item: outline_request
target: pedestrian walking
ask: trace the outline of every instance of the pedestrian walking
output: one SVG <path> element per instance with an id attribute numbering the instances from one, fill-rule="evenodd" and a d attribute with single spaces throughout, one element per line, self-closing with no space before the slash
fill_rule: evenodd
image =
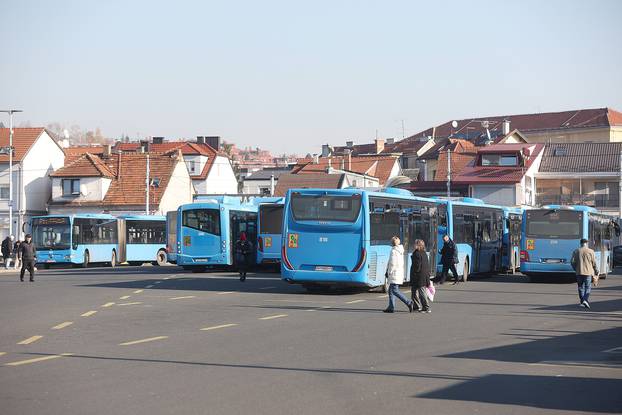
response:
<path id="1" fill-rule="evenodd" d="M 407 299 L 399 289 L 399 285 L 403 284 L 404 280 L 404 249 L 400 242 L 399 237 L 395 236 L 391 239 L 392 247 L 386 273 L 389 284 L 389 288 L 388 292 L 389 296 L 389 307 L 382 311 L 386 313 L 393 313 L 395 309 L 395 296 L 405 304 L 407 305 L 409 312 L 413 312 L 413 302 Z"/>
<path id="2" fill-rule="evenodd" d="M 3 257 L 5 269 L 9 269 L 13 256 L 14 240 L 14 236 L 10 235 L 5 238 L 2 242 L 1 247 L 1 252 Z"/>
<path id="3" fill-rule="evenodd" d="M 246 279 L 247 272 L 251 265 L 253 249 L 252 242 L 248 241 L 247 236 L 245 232 L 241 232 L 238 240 L 235 245 L 237 267 L 239 272 L 240 281 L 244 282 Z"/>
<path id="4" fill-rule="evenodd" d="M 19 248 L 18 255 L 22 265 L 20 273 L 20 281 L 24 281 L 24 275 L 26 270 L 28 270 L 30 277 L 30 281 L 34 282 L 35 266 L 37 255 L 36 248 L 32 242 L 32 238 L 30 234 L 25 235 L 25 241 L 21 243 Z"/>
<path id="5" fill-rule="evenodd" d="M 448 276 L 448 272 L 451 271 L 454 280 L 453 284 L 456 285 L 459 281 L 459 277 L 455 265 L 459 262 L 458 260 L 457 249 L 455 243 L 446 233 L 443 237 L 443 241 L 444 241 L 442 249 L 440 251 L 441 257 L 442 269 L 441 278 L 439 284 L 443 284 L 446 280 Z"/>
<path id="6" fill-rule="evenodd" d="M 19 252 L 20 244 L 21 246 L 21 242 L 20 240 L 16 240 L 13 247 L 13 251 L 14 269 L 16 270 L 20 268 Z"/>
<path id="7" fill-rule="evenodd" d="M 418 239 L 415 242 L 415 249 L 411 256 L 412 260 L 411 262 L 410 277 L 412 287 L 411 290 L 411 295 L 414 306 L 414 310 L 421 312 L 431 312 L 430 305 L 427 294 L 427 288 L 430 284 L 430 266 L 428 256 L 426 252 L 424 240 Z"/>
<path id="8" fill-rule="evenodd" d="M 588 241 L 585 239 L 580 239 L 580 247 L 573 252 L 571 260 L 571 264 L 576 274 L 578 289 L 579 301 L 579 305 L 587 309 L 590 309 L 589 298 L 591 290 L 592 278 L 599 275 L 594 251 L 588 247 Z"/>

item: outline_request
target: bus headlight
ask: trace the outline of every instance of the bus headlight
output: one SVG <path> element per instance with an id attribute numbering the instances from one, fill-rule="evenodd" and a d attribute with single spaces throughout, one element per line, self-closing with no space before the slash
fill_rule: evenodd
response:
<path id="1" fill-rule="evenodd" d="M 71 260 L 73 256 L 74 255 L 65 255 L 64 258 L 66 260 Z"/>

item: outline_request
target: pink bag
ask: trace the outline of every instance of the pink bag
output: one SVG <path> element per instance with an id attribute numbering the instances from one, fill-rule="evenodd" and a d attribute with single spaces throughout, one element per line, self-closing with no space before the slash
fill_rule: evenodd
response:
<path id="1" fill-rule="evenodd" d="M 434 298 L 436 290 L 434 285 L 432 281 L 430 281 L 430 283 L 426 288 L 426 293 L 428 298 L 432 303 L 434 300 Z"/>

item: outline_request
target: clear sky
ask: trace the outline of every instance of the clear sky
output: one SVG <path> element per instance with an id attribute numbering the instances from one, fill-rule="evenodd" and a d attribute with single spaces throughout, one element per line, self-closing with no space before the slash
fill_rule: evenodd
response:
<path id="1" fill-rule="evenodd" d="M 12 107 L 26 111 L 15 118 L 17 122 L 29 120 L 33 126 L 56 122 L 79 125 L 86 129 L 101 128 L 105 136 L 164 136 L 168 138 L 219 135 L 242 146 L 257 145 L 278 152 L 319 152 L 322 143 L 369 142 L 376 136 L 401 138 L 403 119 L 407 135 L 455 118 L 602 107 L 622 108 L 622 1 L 320 1 L 62 1 L 2 1 L 0 5 L 0 109 Z"/>

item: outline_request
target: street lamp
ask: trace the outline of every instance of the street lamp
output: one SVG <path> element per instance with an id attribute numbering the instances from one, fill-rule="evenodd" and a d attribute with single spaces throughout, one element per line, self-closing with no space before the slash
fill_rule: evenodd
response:
<path id="1" fill-rule="evenodd" d="M 9 200 L 8 204 L 9 208 L 9 235 L 14 234 L 13 229 L 13 180 L 12 176 L 13 172 L 13 154 L 14 150 L 13 145 L 13 114 L 16 113 L 23 112 L 22 110 L 10 109 L 8 110 L 0 110 L 0 112 L 9 114 L 9 146 L 1 149 L 4 155 L 8 152 L 9 156 Z"/>

